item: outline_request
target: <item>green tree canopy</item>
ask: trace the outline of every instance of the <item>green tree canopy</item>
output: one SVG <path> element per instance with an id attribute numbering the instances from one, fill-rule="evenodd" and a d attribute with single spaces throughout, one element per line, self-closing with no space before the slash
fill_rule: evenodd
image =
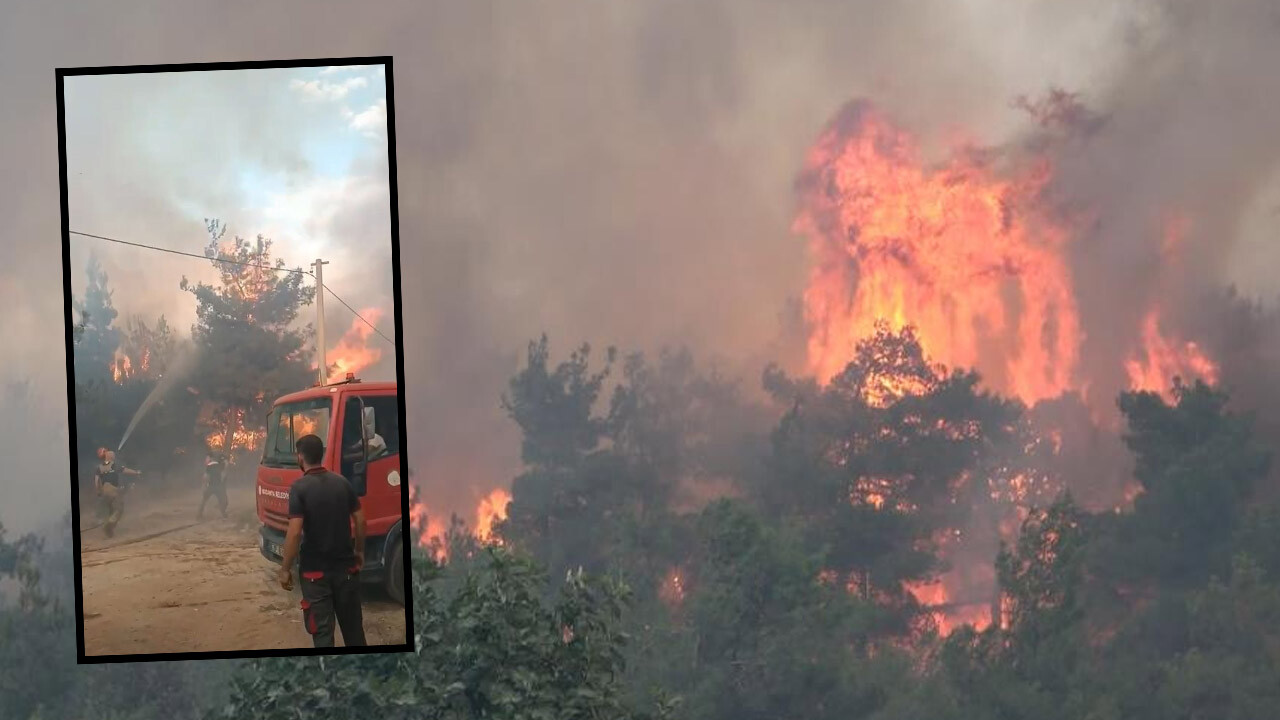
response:
<path id="1" fill-rule="evenodd" d="M 1229 412 L 1227 395 L 1198 381 L 1193 385 L 1175 384 L 1173 405 L 1165 402 L 1158 394 L 1148 392 L 1124 393 L 1118 402 L 1129 427 L 1124 439 L 1136 458 L 1135 476 L 1143 490 L 1135 499 L 1133 513 L 1121 529 L 1118 558 L 1128 558 L 1120 571 L 1131 580 L 1154 580 L 1175 585 L 1192 586 L 1205 582 L 1211 574 L 1224 578 L 1230 571 L 1233 540 L 1243 520 L 1245 506 L 1270 469 L 1270 455 L 1252 434 L 1252 418 Z"/>
<path id="2" fill-rule="evenodd" d="M 87 281 L 84 297 L 74 302 L 74 309 L 81 319 L 73 364 L 77 382 L 91 386 L 111 380 L 111 367 L 122 339 L 122 333 L 114 324 L 118 314 L 112 299 L 113 292 L 108 288 L 108 277 L 96 255 L 91 253 L 86 267 Z"/>
<path id="3" fill-rule="evenodd" d="M 995 546 L 1000 521 L 1048 492 L 1049 480 L 1028 461 L 1032 442 L 1021 404 L 979 390 L 977 374 L 957 370 L 949 372 L 928 362 L 911 327 L 895 332 L 881 325 L 874 336 L 859 343 L 853 361 L 825 387 L 790 378 L 773 367 L 765 372 L 765 385 L 779 401 L 791 407 L 774 430 L 770 472 L 756 492 L 764 507 L 790 515 L 805 529 L 812 548 L 826 548 L 826 568 L 850 579 L 868 600 L 875 595 L 901 604 L 904 622 L 911 620 L 916 603 L 905 591 L 905 583 L 928 579 L 943 570 L 941 541 L 950 541 L 961 531 Z"/>
<path id="4" fill-rule="evenodd" d="M 312 371 L 310 365 L 312 354 L 306 345 L 313 332 L 312 326 L 296 327 L 300 309 L 314 301 L 315 287 L 307 284 L 301 268 L 287 269 L 282 259 L 271 260 L 271 241 L 260 236 L 252 243 L 237 236 L 229 245 L 222 243 L 227 229 L 217 221 L 209 221 L 210 241 L 204 251 L 220 274 L 218 284 L 193 284 L 183 277 L 180 287 L 192 293 L 197 302 L 197 320 L 191 331 L 199 359 L 192 383 L 205 402 L 212 403 L 221 428 L 226 434 L 221 446 L 231 448 L 231 434 L 239 421 L 249 429 L 260 429 L 269 403 L 279 396 L 311 385 Z"/>

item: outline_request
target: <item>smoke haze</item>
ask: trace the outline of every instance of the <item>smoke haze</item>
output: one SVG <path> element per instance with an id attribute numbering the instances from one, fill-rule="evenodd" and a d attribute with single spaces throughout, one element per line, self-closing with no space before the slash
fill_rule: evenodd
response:
<path id="1" fill-rule="evenodd" d="M 633 350 L 680 342 L 754 381 L 764 362 L 794 351 L 778 318 L 806 282 L 806 244 L 789 231 L 795 208 L 793 184 L 805 151 L 838 108 L 853 97 L 869 97 L 931 144 L 963 131 L 987 143 L 1011 142 L 1029 125 L 1010 101 L 1057 86 L 1074 92 L 1107 122 L 1087 144 L 1063 157 L 1059 189 L 1069 201 L 1096 204 L 1098 230 L 1074 248 L 1082 316 L 1118 315 L 1086 343 L 1118 344 L 1140 319 L 1125 316 L 1128 300 L 1160 291 L 1191 300 L 1196 290 L 1235 280 L 1247 294 L 1268 299 L 1277 291 L 1268 266 L 1279 259 L 1265 219 L 1279 151 L 1268 135 L 1280 112 L 1276 13 L 1264 2 L 1036 2 L 1012 8 L 995 0 L 905 3 L 734 0 L 527 4 L 387 2 L 368 7 L 334 2 L 116 4 L 76 9 L 25 0 L 14 5 L 0 34 L 0 83 L 10 94 L 0 111 L 5 226 L 0 277 L 11 379 L 31 382 L 35 414 L 6 397 L 4 456 L 35 459 L 7 481 L 9 492 L 30 500 L 0 512 L 8 527 L 61 514 L 67 508 L 62 315 L 54 67 L 393 54 L 409 457 L 416 477 L 440 504 L 461 508 L 509 478 L 518 462 L 518 439 L 497 401 L 528 340 L 546 330 L 560 353 L 584 340 Z M 116 181 L 118 167 L 139 166 L 126 177 L 141 192 L 126 206 L 92 209 L 100 233 L 192 234 L 176 198 L 234 204 L 237 199 L 205 196 L 223 150 L 252 155 L 287 175 L 298 164 L 297 137 L 256 119 L 273 105 L 265 93 L 258 104 L 233 108 L 210 97 L 104 112 L 101 181 Z M 105 136 L 114 123 L 185 122 L 183 112 L 220 118 L 206 157 L 191 157 L 187 185 L 154 189 L 144 166 Z M 1164 279 L 1143 275 L 1160 238 L 1151 225 L 1170 204 L 1193 215 L 1182 275 Z M 128 268 L 108 268 L 113 284 L 134 281 Z M 358 228 L 372 219 L 332 218 L 335 227 Z M 249 238 L 263 229 L 232 227 Z"/>

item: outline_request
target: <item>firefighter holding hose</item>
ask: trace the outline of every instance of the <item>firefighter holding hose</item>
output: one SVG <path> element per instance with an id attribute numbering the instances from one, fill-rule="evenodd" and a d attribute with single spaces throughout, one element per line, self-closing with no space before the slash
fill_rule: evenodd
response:
<path id="1" fill-rule="evenodd" d="M 197 514 L 197 520 L 203 520 L 205 505 L 210 498 L 217 499 L 222 518 L 227 518 L 227 512 L 228 502 L 226 490 L 226 472 L 225 461 L 222 455 L 211 452 L 206 455 L 205 476 L 203 483 L 203 496 Z"/>
<path id="2" fill-rule="evenodd" d="M 123 514 L 123 496 L 126 489 L 123 479 L 126 476 L 138 477 L 142 473 L 124 466 L 117 463 L 115 453 L 105 448 L 99 448 L 98 455 L 100 462 L 95 471 L 95 487 L 98 494 L 106 500 L 110 513 L 103 527 L 104 533 L 109 537 L 113 536 L 115 527 Z"/>

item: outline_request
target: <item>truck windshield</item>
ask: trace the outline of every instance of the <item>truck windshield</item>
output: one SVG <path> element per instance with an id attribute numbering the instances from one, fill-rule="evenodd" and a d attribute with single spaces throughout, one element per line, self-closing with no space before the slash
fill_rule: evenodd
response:
<path id="1" fill-rule="evenodd" d="M 262 465 L 272 467 L 298 467 L 295 444 L 297 439 L 309 434 L 315 434 L 327 442 L 332 402 L 329 396 L 275 406 L 267 420 L 267 434 L 262 461 Z"/>

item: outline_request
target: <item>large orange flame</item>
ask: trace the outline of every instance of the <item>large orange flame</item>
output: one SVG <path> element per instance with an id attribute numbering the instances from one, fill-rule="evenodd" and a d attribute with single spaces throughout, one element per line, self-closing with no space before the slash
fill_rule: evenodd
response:
<path id="1" fill-rule="evenodd" d="M 991 606 L 989 602 L 959 602 L 952 596 L 947 578 L 943 578 L 905 584 L 905 588 L 934 620 L 940 635 L 945 636 L 960 626 L 969 625 L 980 631 L 991 625 Z"/>
<path id="2" fill-rule="evenodd" d="M 1152 310 L 1145 317 L 1142 327 L 1140 348 L 1125 362 L 1131 389 L 1161 393 L 1167 400 L 1171 400 L 1170 393 L 1175 376 L 1187 381 L 1199 379 L 1211 384 L 1217 383 L 1218 370 L 1216 364 L 1210 360 L 1196 343 L 1169 337 L 1162 333 L 1159 310 Z"/>
<path id="3" fill-rule="evenodd" d="M 350 327 L 340 339 L 336 346 L 326 351 L 326 363 L 334 368 L 326 381 L 335 382 L 344 379 L 347 373 L 359 374 L 363 370 L 375 364 L 381 359 L 382 349 L 369 343 L 374 331 L 370 324 L 376 325 L 383 312 L 376 308 L 368 308 L 361 311 L 361 315 L 368 321 L 369 325 L 358 318 L 354 319 Z"/>
<path id="4" fill-rule="evenodd" d="M 507 518 L 507 511 L 511 498 L 510 493 L 502 489 L 495 489 L 481 500 L 476 511 L 475 536 L 483 542 L 497 542 L 498 540 L 494 535 L 494 526 Z"/>
<path id="5" fill-rule="evenodd" d="M 1049 178 L 1048 166 L 1042 163 L 1012 179 L 1001 179 L 981 153 L 959 149 L 937 169 L 924 169 L 914 140 L 864 104 L 852 105 L 820 139 L 807 159 L 801 209 L 795 228 L 809 238 L 817 262 L 804 298 L 806 318 L 812 329 L 809 344 L 810 369 L 824 382 L 839 372 L 852 357 L 857 341 L 872 335 L 877 321 L 887 321 L 893 330 L 912 324 L 929 358 L 946 365 L 978 368 L 994 387 L 1030 402 L 1061 394 L 1073 384 L 1081 335 L 1069 268 L 1062 252 L 1070 236 L 1049 214 L 1037 211 L 1034 201 Z"/>
<path id="6" fill-rule="evenodd" d="M 1162 313 L 1156 305 L 1145 314 L 1139 334 L 1138 345 L 1124 362 L 1131 389 L 1161 393 L 1167 400 L 1172 401 L 1171 390 L 1175 376 L 1187 381 L 1199 379 L 1214 385 L 1218 378 L 1218 368 L 1197 343 L 1177 337 L 1162 327 Z M 1182 263 L 1181 250 L 1190 228 L 1190 220 L 1179 213 L 1173 213 L 1166 221 L 1160 256 L 1166 266 Z"/>
<path id="7" fill-rule="evenodd" d="M 419 545 L 425 549 L 432 550 L 434 558 L 439 562 L 447 561 L 447 551 L 443 542 L 447 530 L 446 526 L 437 515 L 429 511 L 426 503 L 422 501 L 416 486 L 411 486 L 410 514 L 412 526 L 420 530 Z"/>
<path id="8" fill-rule="evenodd" d="M 794 228 L 809 239 L 815 263 L 804 297 L 810 370 L 826 383 L 854 357 L 857 342 L 873 335 L 878 321 L 894 330 L 911 325 L 928 358 L 945 366 L 977 369 L 991 388 L 1030 404 L 1087 386 L 1077 374 L 1083 334 L 1066 253 L 1075 228 L 1050 208 L 1043 196 L 1053 169 L 1044 158 L 1000 171 L 991 154 L 960 146 L 941 165 L 926 167 L 913 136 L 893 125 L 867 103 L 853 103 L 837 118 L 810 151 L 803 174 L 801 204 Z M 1130 387 L 1168 393 L 1174 376 L 1217 382 L 1217 368 L 1201 346 L 1162 332 L 1159 304 L 1153 301 L 1138 332 L 1136 348 L 1129 358 L 1115 358 L 1128 372 Z M 1175 211 L 1166 219 L 1158 258 L 1167 266 L 1177 263 L 1191 222 Z"/>
<path id="9" fill-rule="evenodd" d="M 930 362 L 977 370 L 990 389 L 1032 404 L 1073 391 L 1084 393 L 1090 378 L 1081 377 L 1080 355 L 1084 337 L 1068 254 L 1079 224 L 1054 209 L 1046 194 L 1054 167 L 1043 157 L 1010 158 L 964 146 L 955 147 L 940 165 L 926 166 L 916 140 L 864 102 L 849 105 L 821 136 L 808 155 L 800 185 L 800 205 L 794 228 L 809 240 L 814 265 L 804 297 L 810 371 L 826 384 L 857 356 L 858 343 L 875 335 L 882 322 L 891 332 L 910 326 Z M 1217 368 L 1201 347 L 1162 328 L 1159 302 L 1153 298 L 1128 358 L 1114 357 L 1115 367 L 1126 369 L 1130 387 L 1168 393 L 1175 376 L 1217 382 Z M 935 619 L 944 635 L 960 624 L 990 625 L 991 602 L 969 603 L 975 583 L 955 571 L 905 587 Z M 1178 263 L 1190 222 L 1174 212 L 1165 225 L 1159 259 L 1165 268 Z M 907 377 L 881 379 L 865 399 L 872 404 L 886 404 L 901 395 L 928 391 Z M 893 499 L 870 478 L 853 487 L 853 502 L 888 510 Z M 1009 500 L 1016 506 L 1024 504 L 1026 478 L 1018 476 L 1011 485 Z M 1007 541 L 1016 529 L 1013 517 L 1000 524 Z M 1063 439 L 1049 431 L 1048 438 L 1057 453 Z"/>
<path id="10" fill-rule="evenodd" d="M 416 486 L 411 490 L 410 511 L 412 524 L 421 531 L 419 545 L 424 548 L 430 550 L 438 561 L 442 562 L 448 559 L 445 543 L 448 526 L 439 515 L 429 512 L 428 506 L 421 498 Z M 506 519 L 511 495 L 508 491 L 500 488 L 490 492 L 479 500 L 475 512 L 475 518 L 472 528 L 472 535 L 483 544 L 501 544 L 501 539 L 494 534 L 495 525 Z"/>

